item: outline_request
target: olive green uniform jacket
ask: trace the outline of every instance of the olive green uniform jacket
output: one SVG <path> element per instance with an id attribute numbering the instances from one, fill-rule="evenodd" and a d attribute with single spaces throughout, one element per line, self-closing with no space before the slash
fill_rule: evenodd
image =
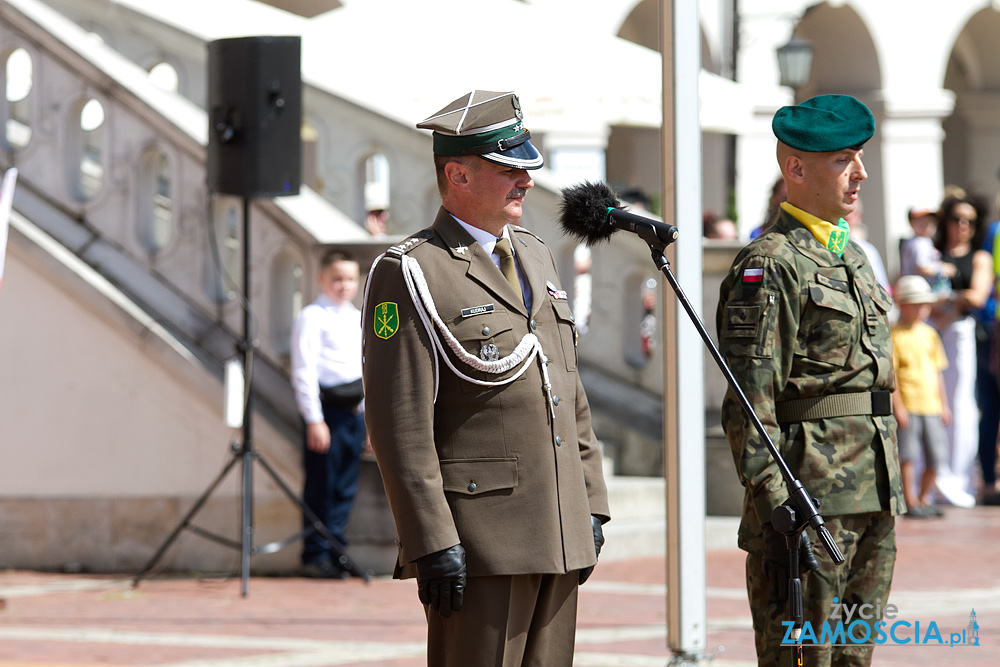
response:
<path id="1" fill-rule="evenodd" d="M 432 227 L 393 248 L 374 266 L 367 283 L 364 322 L 364 375 L 367 427 L 396 525 L 399 547 L 396 578 L 415 577 L 414 559 L 461 543 L 467 552 L 468 576 L 564 573 L 597 563 L 590 516 L 610 517 L 598 442 L 592 429 L 589 406 L 577 372 L 577 332 L 565 292 L 560 291 L 554 258 L 539 238 L 518 226 L 509 227 L 516 257 L 531 287 L 532 305 L 530 313 L 481 246 L 442 208 Z M 401 263 L 404 254 L 419 262 L 440 318 L 468 353 L 481 357 L 494 344 L 501 359 L 509 355 L 527 332 L 537 335 L 548 363 L 553 401 L 548 401 L 539 358 L 533 359 L 520 377 L 506 386 L 486 387 L 459 378 L 436 353 L 405 284 Z M 450 361 L 466 375 L 493 382 L 511 377 L 517 369 L 495 376 L 473 369 L 448 350 Z M 435 402 L 435 373 L 439 382 Z"/>
<path id="2" fill-rule="evenodd" d="M 882 511 L 904 513 L 896 440 L 896 424 L 894 416 L 853 415 L 779 424 L 775 406 L 782 401 L 844 393 L 894 389 L 888 312 L 893 301 L 876 280 L 861 248 L 850 241 L 842 258 L 822 246 L 805 226 L 783 210 L 773 228 L 740 251 L 721 287 L 717 321 L 720 350 L 769 435 L 793 473 L 820 504 L 820 514 L 829 516 Z M 730 388 L 723 402 L 722 421 L 741 481 L 746 489 L 740 545 L 770 519 L 772 509 L 789 498 L 787 488 L 765 445 Z"/>

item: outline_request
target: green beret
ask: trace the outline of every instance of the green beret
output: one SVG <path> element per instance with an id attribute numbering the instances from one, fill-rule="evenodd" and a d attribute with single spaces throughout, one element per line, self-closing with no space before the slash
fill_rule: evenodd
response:
<path id="1" fill-rule="evenodd" d="M 501 165 L 524 169 L 537 169 L 543 165 L 543 158 L 530 142 L 530 132 L 524 127 L 523 116 L 517 96 L 511 92 L 498 92 L 475 90 L 452 102 L 431 116 L 416 125 L 421 129 L 433 130 L 433 149 L 435 154 L 447 156 L 475 155 Z"/>
<path id="2" fill-rule="evenodd" d="M 793 148 L 808 152 L 830 152 L 859 147 L 874 135 L 875 123 L 873 113 L 861 102 L 850 95 L 820 95 L 793 106 L 784 106 L 777 111 L 772 121 L 772 130 L 779 141 Z"/>

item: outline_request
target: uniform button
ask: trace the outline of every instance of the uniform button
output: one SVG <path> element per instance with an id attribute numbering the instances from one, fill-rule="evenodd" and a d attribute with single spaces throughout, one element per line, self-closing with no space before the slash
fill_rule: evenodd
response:
<path id="1" fill-rule="evenodd" d="M 484 326 L 482 330 L 482 335 L 486 336 L 489 335 L 491 330 L 488 326 Z"/>
<path id="2" fill-rule="evenodd" d="M 561 446 L 562 442 L 563 444 L 563 438 L 562 440 L 561 436 L 556 436 L 555 441 L 557 445 L 557 446 Z"/>
<path id="3" fill-rule="evenodd" d="M 467 488 L 470 493 L 474 492 L 476 490 L 477 486 L 475 482 L 470 482 Z"/>
<path id="4" fill-rule="evenodd" d="M 553 396 L 553 401 L 554 405 L 558 406 L 560 402 L 560 397 L 559 397 L 556 395 Z"/>
<path id="5" fill-rule="evenodd" d="M 532 319 L 530 322 L 530 326 L 532 330 L 537 330 L 538 326 L 536 320 Z"/>

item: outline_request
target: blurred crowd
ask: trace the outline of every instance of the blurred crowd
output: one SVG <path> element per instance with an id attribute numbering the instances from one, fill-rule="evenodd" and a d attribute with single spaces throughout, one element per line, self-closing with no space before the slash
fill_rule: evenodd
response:
<path id="1" fill-rule="evenodd" d="M 997 285 L 1000 273 L 1000 250 L 997 231 L 1000 221 L 991 216 L 986 199 L 957 187 L 948 187 L 943 200 L 935 205 L 920 204 L 911 208 L 908 214 L 912 236 L 901 241 L 899 249 L 900 275 L 896 278 L 897 292 L 899 281 L 906 279 L 912 285 L 920 279 L 919 287 L 929 293 L 926 321 L 937 333 L 944 351 L 942 409 L 945 415 L 943 457 L 937 462 L 933 493 L 935 501 L 968 508 L 978 503 L 1000 504 L 996 473 L 998 430 L 1000 426 L 1000 390 L 998 384 Z M 913 516 L 935 516 L 933 512 L 922 510 L 930 503 L 917 501 Z M 914 476 L 907 479 L 908 484 L 917 485 L 915 479 L 926 462 L 914 460 Z"/>

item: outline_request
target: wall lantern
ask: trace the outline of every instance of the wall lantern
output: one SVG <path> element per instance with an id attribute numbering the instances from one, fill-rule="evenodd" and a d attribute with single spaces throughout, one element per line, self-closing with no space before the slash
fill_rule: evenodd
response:
<path id="1" fill-rule="evenodd" d="M 796 90 L 802 87 L 809 81 L 814 53 L 812 42 L 798 37 L 793 34 L 790 40 L 784 45 L 777 49 L 777 54 L 780 76 L 780 85 L 790 87 Z"/>

